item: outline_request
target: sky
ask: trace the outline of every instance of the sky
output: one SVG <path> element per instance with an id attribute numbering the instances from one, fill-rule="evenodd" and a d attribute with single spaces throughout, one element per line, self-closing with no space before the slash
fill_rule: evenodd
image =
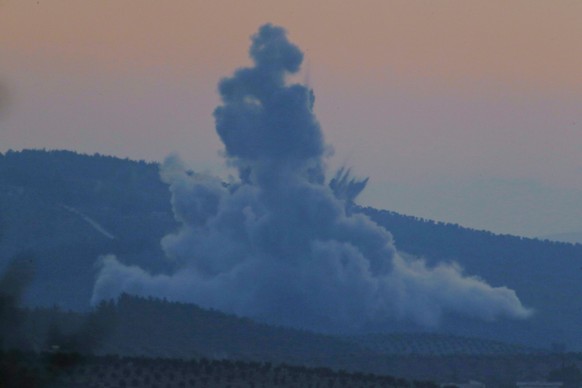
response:
<path id="1" fill-rule="evenodd" d="M 315 110 L 327 141 L 335 150 L 327 162 L 331 170 L 346 164 L 360 177 L 371 177 L 360 203 L 403 213 L 492 231 L 527 236 L 541 236 L 582 231 L 582 82 L 582 2 L 578 1 L 262 1 L 197 1 L 107 0 L 88 2 L 69 0 L 0 0 L 0 152 L 30 148 L 63 149 L 158 161 L 176 152 L 196 170 L 226 176 L 236 172 L 224 168 L 223 147 L 215 131 L 212 112 L 219 103 L 217 81 L 250 62 L 247 53 L 250 36 L 266 21 L 286 27 L 290 38 L 305 52 L 306 64 L 294 81 L 307 83 L 316 92 Z"/>

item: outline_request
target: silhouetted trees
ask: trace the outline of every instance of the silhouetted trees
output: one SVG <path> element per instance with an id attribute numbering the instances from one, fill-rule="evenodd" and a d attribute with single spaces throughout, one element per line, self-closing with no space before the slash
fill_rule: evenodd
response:
<path id="1" fill-rule="evenodd" d="M 562 382 L 564 388 L 578 388 L 582 383 L 582 373 L 578 366 L 573 364 L 569 364 L 553 370 L 549 372 L 548 377 L 548 381 L 557 382 Z"/>
<path id="2" fill-rule="evenodd" d="M 22 326 L 26 316 L 19 306 L 25 291 L 32 281 L 34 276 L 34 266 L 31 254 L 22 254 L 15 257 L 8 265 L 0 276 L 0 350 L 5 350 L 17 348 L 30 348 L 31 344 L 27 338 Z"/>

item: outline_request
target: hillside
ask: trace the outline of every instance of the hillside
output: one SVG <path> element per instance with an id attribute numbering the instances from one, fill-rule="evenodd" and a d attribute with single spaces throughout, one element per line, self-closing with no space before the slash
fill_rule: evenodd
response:
<path id="1" fill-rule="evenodd" d="M 387 387 L 436 387 L 435 382 L 467 382 L 472 378 L 494 387 L 514 387 L 516 381 L 542 381 L 553 375 L 561 375 L 570 370 L 579 370 L 582 363 L 579 357 L 568 357 L 569 367 L 564 367 L 564 358 L 554 356 L 510 357 L 454 357 L 446 358 L 424 357 L 404 357 L 382 360 L 385 369 L 394 370 L 396 374 L 386 373 L 350 372 L 346 370 L 276 363 L 233 360 L 211 360 L 204 358 L 189 360 L 134 357 L 102 356 L 84 356 L 66 353 L 46 353 L 39 355 L 27 353 L 0 353 L 0 376 L 7 387 L 38 387 L 55 386 L 67 388 L 90 387 L 219 387 L 245 388 L 258 387 Z M 579 381 L 577 377 L 569 386 L 575 387 Z M 414 376 L 406 378 L 397 376 Z"/>
<path id="2" fill-rule="evenodd" d="M 23 311 L 21 320 L 22 348 L 38 352 L 55 351 L 97 355 L 90 364 L 98 363 L 99 368 L 81 366 L 66 374 L 78 383 L 99 377 L 108 379 L 123 378 L 139 379 L 147 374 L 128 371 L 129 366 L 117 367 L 121 357 L 133 357 L 138 363 L 146 357 L 160 365 L 185 364 L 184 360 L 196 360 L 224 365 L 254 365 L 261 364 L 269 369 L 271 365 L 281 364 L 294 365 L 293 370 L 300 371 L 306 368 L 333 368 L 325 375 L 352 373 L 371 373 L 404 377 L 408 379 L 441 381 L 478 379 L 489 382 L 504 380 L 510 382 L 519 378 L 540 379 L 564 362 L 580 364 L 580 356 L 575 354 L 549 354 L 528 348 L 495 342 L 448 335 L 412 334 L 369 335 L 358 337 L 336 337 L 300 330 L 266 325 L 242 318 L 181 303 L 124 295 L 116 302 L 103 302 L 92 314 L 68 312 L 57 309 L 36 309 Z M 169 376 L 171 369 L 164 368 L 167 373 L 159 373 L 161 378 Z M 127 370 L 121 374 L 119 369 Z"/>
<path id="3" fill-rule="evenodd" d="M 276 377 L 268 371 L 283 363 L 290 373 L 299 373 L 298 379 L 311 381 L 323 372 L 326 377 L 333 377 L 336 383 L 349 378 L 359 379 L 366 373 L 418 380 L 447 381 L 465 381 L 476 379 L 498 387 L 500 383 L 512 385 L 515 381 L 545 379 L 551 371 L 565 365 L 582 366 L 581 354 L 549 354 L 522 347 L 494 342 L 448 335 L 414 334 L 368 335 L 356 338 L 340 338 L 287 328 L 275 327 L 215 311 L 202 309 L 192 305 L 123 295 L 116 303 L 102 303 L 93 314 L 67 312 L 56 309 L 37 309 L 24 311 L 22 331 L 33 335 L 32 342 L 39 346 L 36 351 L 80 352 L 85 356 L 66 357 L 60 362 L 72 366 L 64 376 L 67 383 L 88 384 L 96 379 L 134 381 L 156 384 L 156 379 L 181 378 L 200 380 L 210 376 L 195 365 L 213 364 L 227 374 L 211 373 L 213 379 L 223 379 L 230 375 L 242 378 L 249 373 L 239 374 L 241 368 L 261 368 L 252 373 L 254 379 L 271 381 L 268 386 L 286 386 L 280 375 L 277 381 L 268 380 Z M 375 378 L 369 377 L 370 386 L 396 383 L 394 378 L 386 379 L 382 384 Z M 159 366 L 150 368 L 150 373 L 136 366 L 151 363 Z M 90 352 L 99 357 L 86 357 Z"/>
<path id="4" fill-rule="evenodd" d="M 388 211 L 369 208 L 357 208 L 392 233 L 399 249 L 415 256 L 423 257 L 432 266 L 438 262 L 458 262 L 468 274 L 477 275 L 495 286 L 506 286 L 515 290 L 524 304 L 535 309 L 536 313 L 527 323 L 512 321 L 488 323 L 459 318 L 449 319 L 445 324 L 449 332 L 480 337 L 533 344 L 549 347 L 553 343 L 567 343 L 570 349 L 582 349 L 582 337 L 575 335 L 582 320 L 582 273 L 582 245 L 539 240 L 507 235 L 497 235 L 490 232 L 472 230 L 456 225 L 418 219 Z"/>
<path id="5" fill-rule="evenodd" d="M 346 359 L 372 359 L 380 355 L 425 355 L 442 356 L 455 354 L 460 355 L 521 355 L 542 353 L 537 349 L 497 342 L 449 335 L 419 334 L 382 334 L 347 337 L 326 335 L 303 330 L 273 326 L 189 304 L 137 297 L 124 294 L 117 301 L 103 302 L 92 314 L 68 312 L 57 309 L 37 309 L 27 310 L 21 326 L 31 336 L 29 340 L 36 351 L 56 345 L 63 349 L 101 354 L 117 354 L 125 356 L 176 357 L 187 359 L 194 357 L 244 359 L 264 361 L 291 362 L 312 365 L 337 365 Z"/>
<path id="6" fill-rule="evenodd" d="M 543 353 L 536 349 L 500 342 L 452 335 L 425 333 L 393 333 L 389 334 L 368 334 L 348 338 L 365 348 L 380 354 L 397 356 L 402 355 L 435 356 L 488 356 L 511 355 L 522 355 Z"/>
<path id="7" fill-rule="evenodd" d="M 335 337 L 288 328 L 271 326 L 220 312 L 201 308 L 194 305 L 123 295 L 117 301 L 103 302 L 93 313 L 79 313 L 63 311 L 59 309 L 33 309 L 25 310 L 21 326 L 27 335 L 26 341 L 32 350 L 41 351 L 57 346 L 61 349 L 86 353 L 190 359 L 196 357 L 239 359 L 266 361 L 312 363 L 318 360 L 328 360 L 349 356 L 374 356 L 373 352 L 356 343 Z"/>
<path id="8" fill-rule="evenodd" d="M 0 270 L 12 256 L 23 251 L 32 253 L 36 260 L 36 277 L 27 298 L 31 305 L 58 306 L 80 310 L 88 310 L 94 277 L 94 264 L 100 255 L 116 253 L 127 263 L 136 263 L 156 271 L 168 270 L 158 241 L 176 225 L 171 212 L 168 189 L 159 179 L 157 165 L 96 155 L 88 156 L 66 151 L 25 151 L 5 153 L 0 158 Z"/>
<path id="9" fill-rule="evenodd" d="M 0 224 L 2 235 L 0 242 L 0 270 L 16 252 L 30 251 L 35 259 L 36 277 L 27 294 L 26 303 L 31 306 L 52 306 L 83 311 L 88 310 L 95 271 L 94 264 L 100 255 L 114 253 L 125 263 L 135 263 L 154 272 L 170 271 L 171 265 L 164 257 L 159 242 L 164 235 L 175 229 L 176 223 L 171 212 L 169 188 L 159 180 L 158 165 L 96 155 L 81 155 L 66 151 L 24 151 L 6 153 L 0 157 Z M 402 215 L 393 212 L 355 206 L 352 210 L 364 213 L 391 232 L 399 249 L 410 254 L 422 257 L 431 264 L 441 261 L 455 261 L 464 267 L 467 274 L 479 276 L 495 286 L 507 286 L 515 290 L 523 302 L 537 311 L 536 315 L 528 321 L 479 322 L 450 316 L 443 325 L 449 333 L 549 348 L 552 343 L 566 343 L 571 350 L 582 350 L 582 339 L 578 334 L 582 316 L 582 285 L 580 281 L 582 261 L 582 245 L 567 244 L 494 234 Z M 422 330 L 417 327 L 392 322 L 380 327 L 369 327 L 370 332 Z"/>
<path id="10" fill-rule="evenodd" d="M 25 354 L 0 354 L 0 376 L 3 386 L 12 387 L 27 387 L 31 388 L 53 386 L 65 388 L 90 387 L 163 387 L 172 388 L 195 387 L 222 387 L 241 388 L 264 387 L 324 387 L 343 386 L 368 388 L 373 387 L 431 388 L 439 386 L 434 383 L 426 381 L 411 381 L 386 375 L 365 374 L 360 372 L 350 373 L 342 370 L 336 371 L 326 368 L 310 368 L 285 364 L 278 364 L 224 360 L 209 360 L 204 358 L 195 360 L 132 358 L 112 356 L 100 357 L 61 353 L 46 353 L 41 355 Z"/>
<path id="11" fill-rule="evenodd" d="M 568 243 L 577 244 L 582 244 L 582 232 L 577 231 L 577 232 L 562 233 L 543 236 L 539 239 Z"/>

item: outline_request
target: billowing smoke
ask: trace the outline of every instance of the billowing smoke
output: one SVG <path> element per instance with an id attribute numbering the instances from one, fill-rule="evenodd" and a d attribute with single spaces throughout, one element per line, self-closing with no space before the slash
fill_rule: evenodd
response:
<path id="1" fill-rule="evenodd" d="M 341 170 L 327 183 L 325 176 L 325 157 L 330 153 L 313 112 L 314 93 L 304 85 L 286 83 L 286 76 L 299 72 L 303 57 L 302 52 L 288 41 L 284 29 L 267 24 L 252 37 L 250 52 L 254 67 L 237 69 L 232 77 L 224 79 L 218 84 L 222 105 L 215 110 L 216 130 L 224 144 L 226 161 L 237 169 L 240 179 L 227 185 L 215 178 L 192 173 L 175 157 L 167 158 L 161 169 L 162 179 L 170 185 L 174 215 L 181 224 L 180 230 L 162 239 L 163 249 L 176 268 L 172 274 L 151 274 L 138 267 L 125 265 L 112 256 L 102 257 L 100 272 L 94 290 L 93 302 L 117 296 L 122 292 L 163 297 L 189 302 L 275 323 L 328 331 L 352 331 L 371 323 L 404 320 L 430 326 L 436 325 L 445 314 L 452 313 L 488 320 L 500 317 L 526 318 L 531 312 L 522 305 L 514 291 L 504 287 L 493 287 L 478 278 L 465 276 L 457 266 L 445 264 L 430 268 L 422 261 L 405 258 L 396 251 L 390 233 L 363 215 L 348 213 L 346 205 L 364 189 L 366 182 L 352 179 L 348 169 Z"/>

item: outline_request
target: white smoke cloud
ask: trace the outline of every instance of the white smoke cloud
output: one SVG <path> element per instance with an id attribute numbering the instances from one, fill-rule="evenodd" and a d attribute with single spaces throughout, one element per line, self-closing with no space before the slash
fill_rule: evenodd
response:
<path id="1" fill-rule="evenodd" d="M 162 247 L 176 269 L 170 274 L 151 274 L 138 267 L 125 265 L 112 256 L 102 258 L 93 296 L 93 302 L 125 292 L 143 295 L 151 295 L 189 302 L 275 323 L 326 331 L 354 331 L 370 323 L 403 320 L 430 326 L 437 325 L 445 314 L 454 313 L 490 321 L 500 317 L 525 318 L 532 312 L 522 305 L 514 291 L 504 287 L 492 287 L 479 278 L 465 276 L 457 265 L 443 264 L 430 268 L 422 261 L 403 257 L 397 252 L 390 233 L 363 215 L 350 213 L 346 205 L 364 189 L 367 180 L 360 181 L 350 178 L 349 170 L 340 170 L 328 184 L 325 178 L 325 157 L 330 152 L 313 112 L 314 94 L 306 86 L 286 83 L 286 76 L 298 72 L 303 58 L 301 51 L 288 41 L 283 28 L 265 24 L 253 37 L 250 54 L 255 66 L 237 70 L 232 77 L 222 80 L 219 86 L 222 103 L 214 112 L 217 132 L 224 144 L 227 162 L 238 169 L 240 180 L 227 185 L 215 178 L 191 173 L 176 157 L 167 158 L 161 169 L 161 177 L 170 187 L 175 218 L 181 225 L 180 229 L 162 239 Z"/>

